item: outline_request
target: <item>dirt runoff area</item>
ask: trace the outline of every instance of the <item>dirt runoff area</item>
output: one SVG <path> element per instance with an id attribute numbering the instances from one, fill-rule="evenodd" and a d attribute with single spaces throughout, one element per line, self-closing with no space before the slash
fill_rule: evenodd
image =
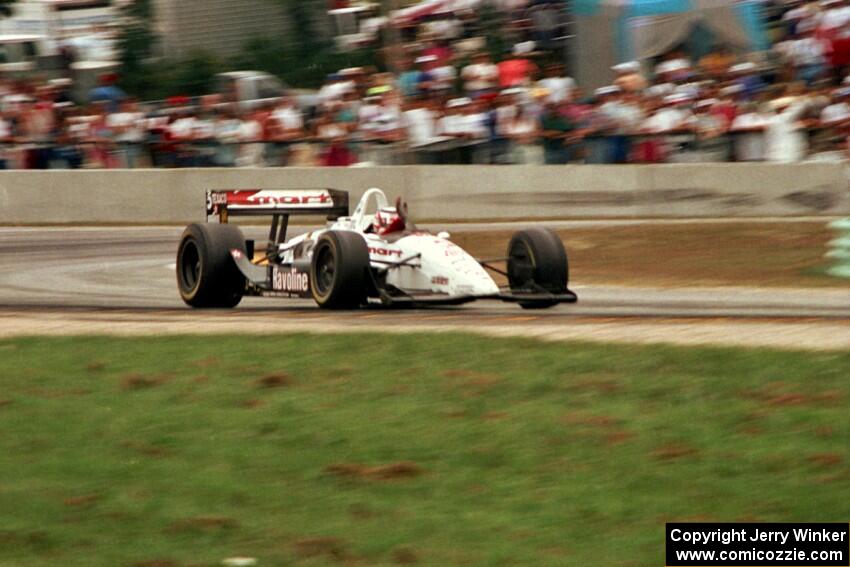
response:
<path id="1" fill-rule="evenodd" d="M 803 288 L 850 287 L 850 281 L 830 277 L 825 273 L 830 261 L 824 258 L 829 241 L 837 236 L 829 230 L 826 222 L 745 222 L 611 226 L 563 229 L 558 231 L 567 248 L 570 261 L 571 281 L 589 285 L 598 284 L 666 287 L 762 286 Z M 453 232 L 452 240 L 479 257 L 503 257 L 512 231 Z"/>

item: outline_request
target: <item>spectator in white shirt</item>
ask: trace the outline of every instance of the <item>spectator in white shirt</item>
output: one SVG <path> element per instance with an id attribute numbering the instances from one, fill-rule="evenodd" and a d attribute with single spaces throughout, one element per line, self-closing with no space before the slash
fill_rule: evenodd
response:
<path id="1" fill-rule="evenodd" d="M 195 142 L 186 148 L 187 153 L 191 156 L 190 165 L 194 167 L 210 167 L 214 165 L 217 148 L 214 142 L 216 139 L 215 132 L 216 112 L 210 108 L 203 108 L 195 118 L 190 141 Z"/>
<path id="2" fill-rule="evenodd" d="M 272 140 L 293 140 L 303 135 L 304 122 L 301 110 L 297 107 L 293 98 L 288 96 L 283 96 L 272 112 L 269 135 Z"/>
<path id="3" fill-rule="evenodd" d="M 446 105 L 446 115 L 438 122 L 438 132 L 443 135 L 459 138 L 470 139 L 482 139 L 487 137 L 486 115 L 480 112 L 476 103 L 468 98 L 451 99 Z"/>
<path id="4" fill-rule="evenodd" d="M 806 99 L 787 97 L 783 97 L 770 102 L 775 112 L 768 118 L 766 133 L 766 159 L 769 161 L 786 163 L 800 161 L 806 157 L 808 150 L 808 134 L 799 121 L 810 105 Z"/>
<path id="5" fill-rule="evenodd" d="M 639 128 L 645 117 L 642 108 L 636 101 L 636 95 L 624 93 L 617 87 L 611 86 L 597 89 L 596 94 L 603 102 L 598 108 L 599 114 L 604 118 L 607 125 L 610 129 L 610 133 L 620 136 L 632 134 Z"/>
<path id="6" fill-rule="evenodd" d="M 501 91 L 495 99 L 495 106 L 492 112 L 494 113 L 495 133 L 497 137 L 502 137 L 507 138 L 507 127 L 513 120 L 519 111 L 520 103 L 520 98 L 524 91 L 519 88 L 512 88 Z"/>
<path id="7" fill-rule="evenodd" d="M 639 62 L 635 61 L 627 61 L 629 62 L 619 63 L 611 68 L 617 76 L 612 84 L 625 92 L 634 93 L 638 93 L 642 91 L 647 87 L 647 83 L 641 74 L 641 66 Z"/>
<path id="8" fill-rule="evenodd" d="M 785 62 L 793 66 L 796 80 L 803 81 L 810 86 L 818 79 L 822 77 L 826 69 L 826 57 L 829 47 L 826 41 L 816 36 L 814 31 L 805 31 L 801 33 L 794 34 L 788 39 L 777 44 L 775 48 Z"/>
<path id="9" fill-rule="evenodd" d="M 368 95 L 363 101 L 358 110 L 358 121 L 361 130 L 365 131 L 369 129 L 368 125 L 374 123 L 375 116 L 381 112 L 381 95 Z"/>
<path id="10" fill-rule="evenodd" d="M 457 71 L 450 63 L 446 62 L 442 63 L 435 61 L 426 65 L 426 71 L 430 78 L 430 84 L 429 88 L 430 92 L 439 94 L 454 91 L 454 84 L 457 78 Z"/>
<path id="11" fill-rule="evenodd" d="M 404 121 L 407 131 L 407 137 L 410 147 L 414 148 L 421 147 L 434 143 L 443 139 L 437 136 L 437 113 L 434 111 L 432 102 L 428 99 L 421 98 L 409 100 L 404 115 Z"/>
<path id="12" fill-rule="evenodd" d="M 493 93 L 498 86 L 498 68 L 491 60 L 489 55 L 483 51 L 474 55 L 471 63 L 465 66 L 461 72 L 461 77 L 464 81 L 464 90 L 467 96 L 474 99 L 479 97 L 484 94 Z"/>
<path id="13" fill-rule="evenodd" d="M 657 78 L 656 83 L 678 83 L 686 80 L 691 73 L 691 63 L 689 59 L 680 54 L 674 53 L 667 59 L 663 61 L 656 66 L 655 71 Z"/>
<path id="14" fill-rule="evenodd" d="M 267 145 L 266 160 L 269 165 L 278 166 L 286 166 L 288 162 L 289 144 L 304 136 L 304 128 L 303 115 L 291 97 L 283 96 L 267 119 L 266 124 Z"/>
<path id="15" fill-rule="evenodd" d="M 321 105 L 325 107 L 329 104 L 342 98 L 346 91 L 355 90 L 356 86 L 353 81 L 340 74 L 332 74 L 328 76 L 326 81 L 319 91 L 318 98 Z"/>
<path id="16" fill-rule="evenodd" d="M 264 112 L 258 108 L 253 111 L 244 115 L 242 119 L 238 134 L 238 139 L 241 143 L 236 161 L 237 167 L 264 167 L 263 122 L 265 118 Z"/>
<path id="17" fill-rule="evenodd" d="M 215 139 L 215 128 L 214 130 L 215 118 L 214 113 L 207 111 L 201 113 L 195 118 L 192 133 L 192 139 L 196 141 L 209 141 Z"/>
<path id="18" fill-rule="evenodd" d="M 682 134 L 693 127 L 695 120 L 690 108 L 692 101 L 686 94 L 672 94 L 665 96 L 662 100 L 662 106 L 658 109 L 642 123 L 642 129 L 645 133 L 659 135 L 648 140 L 647 143 L 652 146 L 651 153 L 657 156 L 669 156 L 678 149 L 682 137 L 675 134 Z"/>
<path id="19" fill-rule="evenodd" d="M 395 91 L 387 91 L 380 95 L 380 101 L 377 107 L 370 107 L 368 112 L 360 112 L 361 121 L 359 127 L 365 139 L 386 142 L 394 142 L 404 140 L 403 118 L 399 102 Z"/>
<path id="20" fill-rule="evenodd" d="M 796 7 L 789 10 L 783 15 L 782 19 L 786 26 L 786 29 L 789 34 L 797 33 L 799 27 L 803 24 L 803 27 L 809 26 L 809 22 L 815 19 L 818 15 L 810 2 L 801 1 Z"/>
<path id="21" fill-rule="evenodd" d="M 689 127 L 693 124 L 694 119 L 690 109 L 688 106 L 691 100 L 687 95 L 679 94 L 667 95 L 663 100 L 664 105 L 659 109 L 643 123 L 643 129 L 651 133 L 668 133 L 680 131 Z"/>
<path id="22" fill-rule="evenodd" d="M 213 125 L 215 139 L 220 145 L 217 150 L 215 157 L 215 165 L 222 167 L 235 167 L 239 152 L 239 143 L 242 123 L 236 116 L 231 108 L 226 107 L 217 112 Z"/>
<path id="23" fill-rule="evenodd" d="M 735 117 L 729 130 L 734 134 L 733 138 L 735 159 L 740 162 L 761 161 L 765 159 L 765 130 L 771 115 L 760 111 L 755 103 L 746 103 L 739 114 Z"/>
<path id="24" fill-rule="evenodd" d="M 543 150 L 539 143 L 541 132 L 539 119 L 532 115 L 521 105 L 517 105 L 517 110 L 504 127 L 504 134 L 512 141 L 513 157 L 513 163 L 530 165 L 543 163 Z"/>
<path id="25" fill-rule="evenodd" d="M 694 112 L 694 116 L 693 125 L 699 139 L 702 140 L 716 139 L 725 132 L 725 126 L 721 117 L 712 111 L 719 101 L 714 98 L 698 100 L 693 106 Z"/>
<path id="26" fill-rule="evenodd" d="M 327 113 L 317 118 L 316 127 L 316 131 L 318 138 L 324 141 L 334 143 L 342 143 L 346 142 L 348 135 L 348 129 L 347 125 L 334 120 L 332 113 Z"/>
<path id="27" fill-rule="evenodd" d="M 537 82 L 538 87 L 546 89 L 548 93 L 545 101 L 557 104 L 571 100 L 573 96 L 573 92 L 576 86 L 576 82 L 573 78 L 566 76 L 563 65 L 554 64 L 546 67 L 544 72 L 546 77 Z"/>
<path id="28" fill-rule="evenodd" d="M 11 121 L 7 119 L 7 117 L 4 113 L 0 115 L 0 170 L 10 169 L 8 160 L 9 156 L 9 147 L 5 144 L 13 140 L 13 130 Z"/>
<path id="29" fill-rule="evenodd" d="M 430 36 L 446 40 L 453 40 L 460 36 L 463 30 L 463 23 L 457 18 L 453 16 L 424 23 L 423 25 L 424 32 Z"/>
<path id="30" fill-rule="evenodd" d="M 842 125 L 850 120 L 850 104 L 847 103 L 850 96 L 850 88 L 843 88 L 834 90 L 832 94 L 832 102 L 821 111 L 820 120 L 823 126 L 833 127 Z"/>
<path id="31" fill-rule="evenodd" d="M 830 34 L 842 29 L 850 22 L 850 12 L 848 12 L 848 7 L 839 0 L 822 0 L 823 11 L 819 15 L 817 19 L 818 27 L 820 31 Z"/>
<path id="32" fill-rule="evenodd" d="M 107 116 L 107 125 L 112 132 L 114 141 L 118 144 L 116 152 L 119 158 L 120 167 L 135 169 L 138 157 L 141 153 L 141 145 L 145 140 L 146 133 L 144 128 L 145 124 L 145 115 L 139 110 L 137 101 L 131 99 L 126 99 L 120 103 L 119 111 Z"/>
<path id="33" fill-rule="evenodd" d="M 169 129 L 172 139 L 179 141 L 189 141 L 193 139 L 196 119 L 187 108 L 183 108 L 175 110 L 175 120 L 169 124 Z"/>

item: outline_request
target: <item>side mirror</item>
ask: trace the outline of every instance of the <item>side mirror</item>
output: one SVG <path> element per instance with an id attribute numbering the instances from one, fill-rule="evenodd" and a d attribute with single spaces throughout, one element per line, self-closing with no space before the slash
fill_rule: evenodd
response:
<path id="1" fill-rule="evenodd" d="M 406 222 L 408 219 L 408 207 L 406 202 L 399 196 L 395 202 L 395 207 L 397 212 L 402 219 Z"/>

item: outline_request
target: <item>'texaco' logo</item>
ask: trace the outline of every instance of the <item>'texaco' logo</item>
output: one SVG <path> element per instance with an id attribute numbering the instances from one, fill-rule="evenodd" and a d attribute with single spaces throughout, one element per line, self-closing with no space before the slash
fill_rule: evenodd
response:
<path id="1" fill-rule="evenodd" d="M 309 291 L 309 276 L 307 273 L 297 272 L 294 268 L 289 271 L 285 272 L 275 267 L 273 271 L 272 282 L 272 286 L 275 291 L 292 292 L 299 293 Z"/>
<path id="2" fill-rule="evenodd" d="M 209 193 L 209 203 L 212 205 L 227 205 L 227 193 L 219 192 L 215 191 Z"/>

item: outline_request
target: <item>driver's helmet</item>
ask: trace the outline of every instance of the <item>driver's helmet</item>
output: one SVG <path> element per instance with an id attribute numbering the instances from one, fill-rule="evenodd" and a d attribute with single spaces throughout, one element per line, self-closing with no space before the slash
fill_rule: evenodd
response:
<path id="1" fill-rule="evenodd" d="M 373 225 L 375 233 L 382 235 L 405 230 L 405 222 L 395 207 L 381 207 L 376 213 Z"/>

